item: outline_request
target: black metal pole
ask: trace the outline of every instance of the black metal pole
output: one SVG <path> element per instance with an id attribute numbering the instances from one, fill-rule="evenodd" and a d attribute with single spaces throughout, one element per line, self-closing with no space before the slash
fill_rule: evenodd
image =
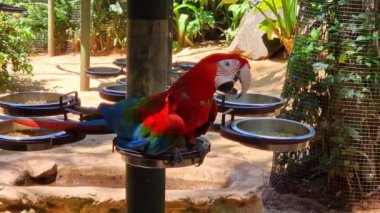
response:
<path id="1" fill-rule="evenodd" d="M 128 64 L 127 93 L 127 97 L 137 96 L 142 97 L 165 90 L 167 83 L 167 68 L 169 59 L 168 44 L 168 22 L 169 0 L 128 0 L 128 21 L 127 54 Z M 143 168 L 126 165 L 127 188 L 126 203 L 128 213 L 164 213 L 165 209 L 165 169 L 149 168 Z"/>

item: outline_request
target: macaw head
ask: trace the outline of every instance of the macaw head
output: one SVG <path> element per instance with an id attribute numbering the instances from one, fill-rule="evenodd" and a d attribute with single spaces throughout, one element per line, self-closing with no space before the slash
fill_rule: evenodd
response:
<path id="1" fill-rule="evenodd" d="M 239 81 L 241 84 L 241 91 L 239 95 L 246 93 L 250 87 L 251 77 L 250 66 L 248 60 L 236 54 L 231 54 L 217 53 L 208 56 L 202 60 L 211 61 L 216 63 L 216 69 L 215 86 L 217 90 L 226 93 L 237 93 L 237 91 L 234 87 L 236 82 Z"/>

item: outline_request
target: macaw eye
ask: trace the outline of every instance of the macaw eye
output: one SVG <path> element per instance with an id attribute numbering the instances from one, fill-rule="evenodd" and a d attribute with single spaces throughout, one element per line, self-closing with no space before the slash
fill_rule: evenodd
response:
<path id="1" fill-rule="evenodd" d="M 228 61 L 227 61 L 223 64 L 227 67 L 230 66 L 230 62 Z"/>

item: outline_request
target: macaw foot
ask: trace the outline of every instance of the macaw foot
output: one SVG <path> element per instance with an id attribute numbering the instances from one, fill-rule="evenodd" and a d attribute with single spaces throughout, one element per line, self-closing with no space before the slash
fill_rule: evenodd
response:
<path id="1" fill-rule="evenodd" d="M 199 160 L 197 164 L 196 165 L 197 167 L 201 165 L 203 162 L 206 156 L 207 152 L 206 148 L 204 147 L 202 143 L 196 142 L 195 143 L 194 148 L 198 153 Z"/>
<path id="2" fill-rule="evenodd" d="M 190 145 L 187 145 L 189 150 L 195 150 L 197 153 L 199 160 L 196 164 L 196 166 L 200 166 L 203 162 L 206 155 L 208 151 L 207 150 L 204 146 L 203 143 L 201 143 L 196 141 Z"/>
<path id="3" fill-rule="evenodd" d="M 170 159 L 165 163 L 168 165 L 172 165 L 172 166 L 176 164 L 180 163 L 184 160 L 182 155 L 179 149 L 175 147 L 171 150 L 171 155 Z"/>

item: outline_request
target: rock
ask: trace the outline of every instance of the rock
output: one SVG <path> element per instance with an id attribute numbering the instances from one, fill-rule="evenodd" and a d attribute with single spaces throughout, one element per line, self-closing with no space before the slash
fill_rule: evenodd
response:
<path id="1" fill-rule="evenodd" d="M 263 59 L 267 58 L 271 56 L 279 50 L 282 46 L 279 39 L 269 40 L 267 38 L 266 33 L 258 28 L 258 24 L 264 20 L 264 16 L 258 12 L 254 14 L 253 9 L 252 11 L 247 12 L 243 18 L 239 27 L 238 33 L 230 45 L 229 50 L 236 53 L 243 54 L 248 57 L 255 60 Z M 268 16 L 273 17 L 273 14 Z M 267 14 L 270 14 L 267 10 Z"/>
<path id="2" fill-rule="evenodd" d="M 54 161 L 41 159 L 37 159 L 35 160 L 29 160 L 27 164 L 28 165 L 27 170 L 30 177 L 35 179 L 39 179 L 50 178 L 57 175 L 57 165 Z"/>
<path id="3" fill-rule="evenodd" d="M 17 169 L 2 168 L 0 174 L 0 185 L 4 185 L 8 186 L 15 185 L 22 185 L 25 181 L 26 180 L 28 175 L 27 172 L 23 171 L 20 171 Z"/>

